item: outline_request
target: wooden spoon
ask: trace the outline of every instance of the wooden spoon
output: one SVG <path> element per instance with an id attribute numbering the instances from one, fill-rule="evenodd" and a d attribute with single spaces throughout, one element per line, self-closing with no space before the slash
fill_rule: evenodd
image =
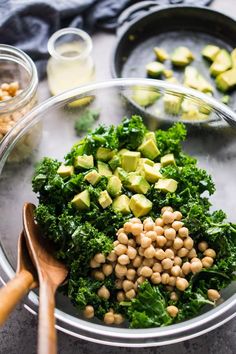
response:
<path id="1" fill-rule="evenodd" d="M 34 214 L 35 206 L 30 203 L 25 203 L 23 210 L 23 223 L 25 236 L 29 252 L 32 260 L 37 270 L 39 282 L 39 314 L 38 337 L 38 354 L 56 354 L 57 350 L 57 345 L 54 313 L 55 303 L 55 294 L 56 290 L 66 279 L 68 272 L 66 266 L 57 260 L 53 255 L 53 249 L 47 241 L 43 239 L 38 226 L 34 220 Z"/>
<path id="2" fill-rule="evenodd" d="M 23 230 L 18 239 L 18 250 L 17 269 L 15 277 L 12 279 L 4 286 L 0 290 L 0 327 L 6 321 L 9 315 L 13 310 L 18 302 L 25 296 L 28 291 L 36 287 L 37 287 L 37 278 L 36 271 L 32 263 L 28 252 L 24 235 Z"/>

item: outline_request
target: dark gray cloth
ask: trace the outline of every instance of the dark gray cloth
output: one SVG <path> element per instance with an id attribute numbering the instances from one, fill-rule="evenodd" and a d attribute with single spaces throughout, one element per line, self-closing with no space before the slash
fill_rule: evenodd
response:
<path id="1" fill-rule="evenodd" d="M 9 44 L 17 47 L 29 54 L 36 63 L 40 78 L 44 77 L 45 71 L 45 65 L 48 57 L 47 44 L 49 37 L 60 28 L 71 26 L 71 27 L 84 28 L 87 32 L 92 32 L 97 28 L 108 30 L 116 29 L 117 19 L 121 12 L 128 6 L 139 1 L 135 0 L 0 0 L 0 43 Z M 212 0 L 156 0 L 158 5 L 166 5 L 167 3 L 178 4 L 182 3 L 206 5 Z"/>

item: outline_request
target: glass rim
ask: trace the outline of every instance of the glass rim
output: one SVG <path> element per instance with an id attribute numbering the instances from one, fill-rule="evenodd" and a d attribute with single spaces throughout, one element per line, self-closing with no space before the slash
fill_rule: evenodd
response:
<path id="1" fill-rule="evenodd" d="M 69 28 L 64 28 L 57 31 L 49 38 L 47 46 L 49 54 L 53 57 L 59 60 L 66 61 L 71 62 L 69 61 L 79 60 L 85 58 L 91 53 L 93 45 L 92 44 L 92 40 L 88 33 L 80 29 L 79 29 L 72 27 L 67 27 Z M 56 41 L 61 37 L 62 37 L 69 34 L 74 34 L 83 39 L 86 44 L 85 48 L 82 53 L 69 57 L 63 55 L 59 53 L 58 52 L 55 46 Z"/>

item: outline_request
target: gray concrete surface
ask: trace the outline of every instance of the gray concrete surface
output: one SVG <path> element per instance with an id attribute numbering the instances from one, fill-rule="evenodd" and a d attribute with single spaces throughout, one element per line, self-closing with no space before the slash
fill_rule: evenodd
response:
<path id="1" fill-rule="evenodd" d="M 120 348 L 103 346 L 72 338 L 63 333 L 58 333 L 58 354 L 114 354 L 116 353 L 127 354 L 141 353 L 148 354 L 206 354 L 232 354 L 236 352 L 236 318 L 221 327 L 203 336 L 181 343 L 164 347 L 131 349 Z M 21 303 L 12 314 L 6 324 L 0 331 L 0 354 L 31 354 L 36 353 L 37 319 L 26 310 Z M 110 78 L 110 54 L 115 41 L 115 36 L 112 34 L 99 33 L 94 36 L 94 49 L 93 54 L 96 59 L 96 63 L 97 81 L 105 80 Z M 229 14 L 234 15 L 236 8 L 236 0 L 215 0 L 212 7 Z M 39 90 L 40 101 L 46 99 L 49 95 L 46 82 L 41 82 Z"/>

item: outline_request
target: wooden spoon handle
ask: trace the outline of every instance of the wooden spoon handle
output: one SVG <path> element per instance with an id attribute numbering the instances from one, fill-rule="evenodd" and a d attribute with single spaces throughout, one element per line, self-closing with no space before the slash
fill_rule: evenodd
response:
<path id="1" fill-rule="evenodd" d="M 34 281 L 34 278 L 32 274 L 26 270 L 23 270 L 20 272 L 4 286 L 0 289 L 0 327 L 4 323 L 17 304 L 24 295 L 28 292 L 31 286 Z"/>
<path id="2" fill-rule="evenodd" d="M 46 282 L 42 281 L 40 282 L 39 301 L 39 314 L 38 337 L 38 354 L 57 354 L 57 339 L 55 325 L 55 318 L 54 314 L 55 302 L 55 290 Z"/>

